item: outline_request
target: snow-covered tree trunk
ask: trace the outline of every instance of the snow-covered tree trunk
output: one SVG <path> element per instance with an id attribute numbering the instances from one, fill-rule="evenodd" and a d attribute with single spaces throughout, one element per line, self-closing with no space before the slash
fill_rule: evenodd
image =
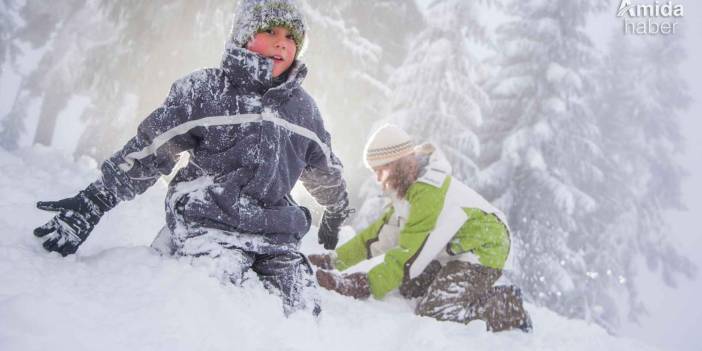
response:
<path id="1" fill-rule="evenodd" d="M 74 0 L 61 2 L 47 7 L 44 1 L 28 0 L 22 4 L 18 14 L 23 22 L 22 27 L 17 30 L 13 38 L 16 43 L 21 43 L 24 53 L 15 55 L 14 60 L 22 59 L 26 55 L 34 56 L 39 54 L 38 62 L 35 67 L 23 67 L 19 69 L 22 79 L 18 92 L 5 122 L 14 126 L 14 134 L 10 139 L 16 145 L 19 134 L 30 131 L 24 131 L 24 123 L 31 113 L 39 113 L 39 122 L 34 136 L 35 142 L 50 145 L 55 131 L 56 119 L 71 97 L 85 91 L 87 86 L 82 79 L 86 76 L 85 72 L 90 69 L 88 60 L 91 47 L 97 43 L 105 41 L 105 33 L 100 32 L 103 18 L 97 9 L 97 0 Z M 35 107 L 35 101 L 39 104 L 38 111 L 32 111 Z M 13 62 L 18 66 L 25 63 Z"/>
<path id="2" fill-rule="evenodd" d="M 15 0 L 8 0 L 0 2 L 0 75 L 2 75 L 6 62 L 11 62 L 14 55 L 15 47 L 16 43 L 12 40 L 15 33 L 20 24 L 18 14 L 19 3 Z"/>
<path id="3" fill-rule="evenodd" d="M 5 96 L 10 106 L 3 106 L 6 110 L 4 115 L 0 117 L 0 146 L 8 150 L 13 150 L 17 148 L 22 135 L 26 133 L 26 124 L 27 112 L 30 108 L 31 104 L 40 98 L 40 94 L 35 90 L 37 80 L 21 76 L 22 71 L 26 69 L 20 60 L 31 51 L 45 45 L 49 38 L 49 33 L 56 27 L 57 19 L 49 14 L 47 9 L 43 9 L 34 2 L 30 1 L 10 0 L 0 2 L 0 75 L 4 78 L 8 68 L 14 75 L 20 75 L 20 80 L 13 97 Z M 42 21 L 34 25 L 35 18 Z M 59 7 L 56 12 L 61 12 Z"/>

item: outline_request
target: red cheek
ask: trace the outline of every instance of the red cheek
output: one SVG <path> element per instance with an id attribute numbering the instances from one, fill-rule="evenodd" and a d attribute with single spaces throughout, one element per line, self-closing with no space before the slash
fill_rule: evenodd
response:
<path id="1" fill-rule="evenodd" d="M 253 52 L 260 54 L 265 54 L 266 51 L 268 47 L 266 40 L 260 35 L 258 34 L 254 36 L 254 38 L 247 44 L 247 49 Z"/>

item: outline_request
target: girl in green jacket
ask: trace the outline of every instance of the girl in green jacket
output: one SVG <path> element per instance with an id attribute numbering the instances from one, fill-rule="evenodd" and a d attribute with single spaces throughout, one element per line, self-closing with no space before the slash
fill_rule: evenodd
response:
<path id="1" fill-rule="evenodd" d="M 531 331 L 531 321 L 523 306 L 520 290 L 513 286 L 493 286 L 502 273 L 510 251 L 509 229 L 503 214 L 473 190 L 451 176 L 451 167 L 441 152 L 430 144 L 415 146 L 410 137 L 398 126 L 386 125 L 374 133 L 366 146 L 365 158 L 368 167 L 373 170 L 384 191 L 391 194 L 392 204 L 380 218 L 336 250 L 327 255 L 310 255 L 309 260 L 322 269 L 317 271 L 316 276 L 321 286 L 348 296 L 363 298 L 370 296 L 380 299 L 396 288 L 406 298 L 419 298 L 415 313 L 439 319 L 466 323 L 476 319 L 485 320 L 488 330 L 497 331 L 519 328 L 524 331 Z M 336 269 L 346 274 L 336 274 L 328 269 Z"/>

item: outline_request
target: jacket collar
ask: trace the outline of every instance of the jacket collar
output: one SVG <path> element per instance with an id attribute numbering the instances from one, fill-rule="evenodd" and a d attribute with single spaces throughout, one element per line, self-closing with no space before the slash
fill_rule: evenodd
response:
<path id="1" fill-rule="evenodd" d="M 263 95 L 265 93 L 269 91 L 279 91 L 285 94 L 289 94 L 294 89 L 300 86 L 307 73 L 307 67 L 301 62 L 296 59 L 291 67 L 286 81 L 273 88 L 272 70 L 273 66 L 273 61 L 248 50 L 244 48 L 237 47 L 228 42 L 221 63 L 222 68 L 230 79 L 235 83 L 250 89 Z"/>
<path id="2" fill-rule="evenodd" d="M 452 168 L 450 164 L 442 151 L 435 146 L 432 145 L 433 151 L 428 156 L 428 162 L 420 171 L 420 175 L 417 181 L 437 187 L 441 187 L 445 181 L 446 177 L 450 176 L 452 172 Z"/>

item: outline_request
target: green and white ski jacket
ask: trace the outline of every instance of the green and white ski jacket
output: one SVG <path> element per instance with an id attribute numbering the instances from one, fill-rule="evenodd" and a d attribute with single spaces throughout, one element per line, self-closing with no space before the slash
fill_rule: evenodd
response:
<path id="1" fill-rule="evenodd" d="M 416 278 L 432 260 L 446 261 L 453 260 L 469 261 L 498 269 L 503 269 L 510 250 L 509 228 L 503 214 L 476 192 L 451 176 L 451 167 L 441 152 L 436 148 L 431 156 L 422 176 L 408 189 L 405 199 L 395 201 L 380 218 L 336 250 L 335 267 L 342 272 L 362 261 L 369 260 L 373 265 L 368 274 L 371 292 L 375 298 L 381 299 L 389 292 L 399 287 L 405 280 Z"/>

